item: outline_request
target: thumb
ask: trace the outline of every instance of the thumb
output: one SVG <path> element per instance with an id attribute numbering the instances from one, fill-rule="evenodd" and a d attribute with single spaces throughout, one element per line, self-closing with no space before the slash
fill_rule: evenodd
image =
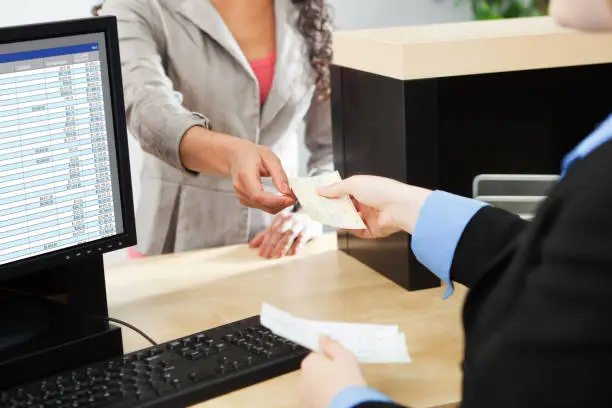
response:
<path id="1" fill-rule="evenodd" d="M 339 198 L 346 195 L 350 194 L 348 187 L 348 183 L 346 181 L 342 181 L 328 186 L 318 187 L 317 192 L 320 196 L 328 198 Z"/>
<path id="2" fill-rule="evenodd" d="M 267 171 L 272 179 L 274 185 L 278 191 L 285 195 L 292 196 L 292 191 L 289 185 L 287 176 L 278 157 L 272 153 L 262 155 L 263 163 Z"/>
<path id="3" fill-rule="evenodd" d="M 336 341 L 332 339 L 326 335 L 321 335 L 319 342 L 320 351 L 327 357 L 331 359 L 336 359 L 343 354 L 345 349 Z"/>

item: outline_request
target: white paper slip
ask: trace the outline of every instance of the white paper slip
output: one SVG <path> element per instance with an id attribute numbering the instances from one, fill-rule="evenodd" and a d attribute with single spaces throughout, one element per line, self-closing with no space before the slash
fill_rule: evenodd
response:
<path id="1" fill-rule="evenodd" d="M 411 363 L 412 361 L 407 349 L 405 335 L 403 332 L 397 333 L 396 341 L 396 345 L 392 352 L 383 354 L 369 355 L 362 355 L 359 361 L 362 363 L 376 363 L 380 364 L 387 363 Z"/>
<path id="2" fill-rule="evenodd" d="M 404 334 L 398 331 L 398 326 L 361 324 L 338 322 L 313 321 L 293 316 L 264 302 L 261 313 L 261 323 L 274 333 L 302 346 L 314 351 L 319 351 L 318 343 L 320 334 L 325 334 L 337 341 L 353 353 L 361 363 L 407 363 L 411 361 L 407 348 Z"/>
<path id="3" fill-rule="evenodd" d="M 275 334 L 313 351 L 319 351 L 319 336 L 315 331 L 311 329 L 307 322 L 301 319 L 297 319 L 288 313 L 280 310 L 268 304 L 263 303 L 260 318 L 261 324 L 269 329 Z"/>
<path id="4" fill-rule="evenodd" d="M 357 230 L 367 229 L 354 206 L 350 198 L 347 196 L 336 199 L 331 199 L 320 196 L 317 192 L 317 188 L 334 184 L 342 180 L 338 172 L 328 172 L 315 177 L 301 178 L 293 178 L 289 180 L 290 185 L 300 204 L 304 210 L 312 219 L 329 226 L 337 228 Z"/>
<path id="5" fill-rule="evenodd" d="M 308 321 L 309 325 L 314 332 L 328 335 L 331 338 L 340 342 L 347 348 L 362 357 L 377 356 L 381 356 L 386 353 L 390 355 L 395 355 L 398 331 L 397 326 L 386 326 L 363 324 L 332 322 Z"/>
<path id="6" fill-rule="evenodd" d="M 339 342 L 357 356 L 359 361 L 365 363 L 377 363 L 410 362 L 410 358 L 405 345 L 405 338 L 403 334 L 398 332 L 397 326 L 387 326 L 347 323 L 325 322 L 309 322 L 310 327 L 317 333 L 326 334 L 331 338 Z"/>

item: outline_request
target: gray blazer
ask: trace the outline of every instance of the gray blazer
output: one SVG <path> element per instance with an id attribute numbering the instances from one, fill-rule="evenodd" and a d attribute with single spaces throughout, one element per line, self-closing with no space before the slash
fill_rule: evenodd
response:
<path id="1" fill-rule="evenodd" d="M 139 252 L 149 255 L 242 243 L 246 242 L 270 223 L 272 217 L 264 212 L 242 207 L 236 199 L 230 178 L 202 174 L 196 175 L 184 170 L 179 157 L 179 143 L 186 130 L 195 125 L 210 124 L 215 131 L 241 137 L 269 147 L 281 160 L 289 177 L 297 175 L 299 135 L 303 128 L 305 142 L 311 154 L 308 166 L 311 173 L 333 170 L 330 110 L 329 102 L 319 102 L 314 96 L 314 74 L 305 55 L 304 41 L 294 25 L 295 9 L 289 0 L 275 0 L 277 27 L 277 64 L 272 88 L 264 105 L 260 106 L 258 84 L 249 64 L 231 33 L 209 0 L 107 0 L 100 14 L 116 16 L 118 20 L 126 107 L 130 132 L 137 138 L 145 154 L 142 170 L 142 193 L 136 213 Z"/>

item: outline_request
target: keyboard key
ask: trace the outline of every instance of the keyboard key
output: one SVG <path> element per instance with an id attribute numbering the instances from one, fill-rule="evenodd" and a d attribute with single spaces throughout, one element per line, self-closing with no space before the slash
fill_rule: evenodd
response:
<path id="1" fill-rule="evenodd" d="M 143 351 L 138 351 L 135 356 L 137 361 L 141 361 L 144 360 L 147 356 L 147 352 Z"/>
<path id="2" fill-rule="evenodd" d="M 144 360 L 148 363 L 152 363 L 157 361 L 160 360 L 160 356 L 158 355 L 154 355 L 156 356 L 149 357 Z"/>
<path id="3" fill-rule="evenodd" d="M 188 353 L 188 358 L 192 360 L 195 360 L 199 358 L 203 357 L 202 353 L 201 353 L 198 351 L 194 351 L 189 354 Z"/>
<path id="4" fill-rule="evenodd" d="M 281 346 L 277 346 L 271 350 L 270 350 L 273 356 L 282 356 L 287 355 L 293 352 L 293 348 L 289 345 L 283 345 Z"/>

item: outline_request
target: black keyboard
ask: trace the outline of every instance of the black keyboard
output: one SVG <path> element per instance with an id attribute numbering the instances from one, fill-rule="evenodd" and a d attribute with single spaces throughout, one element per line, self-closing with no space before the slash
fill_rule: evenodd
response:
<path id="1" fill-rule="evenodd" d="M 0 393 L 0 408 L 35 407 L 40 408 L 117 407 L 179 407 L 192 405 L 298 369 L 308 350 L 272 333 L 260 324 L 259 315 L 155 346 L 64 373 Z"/>

